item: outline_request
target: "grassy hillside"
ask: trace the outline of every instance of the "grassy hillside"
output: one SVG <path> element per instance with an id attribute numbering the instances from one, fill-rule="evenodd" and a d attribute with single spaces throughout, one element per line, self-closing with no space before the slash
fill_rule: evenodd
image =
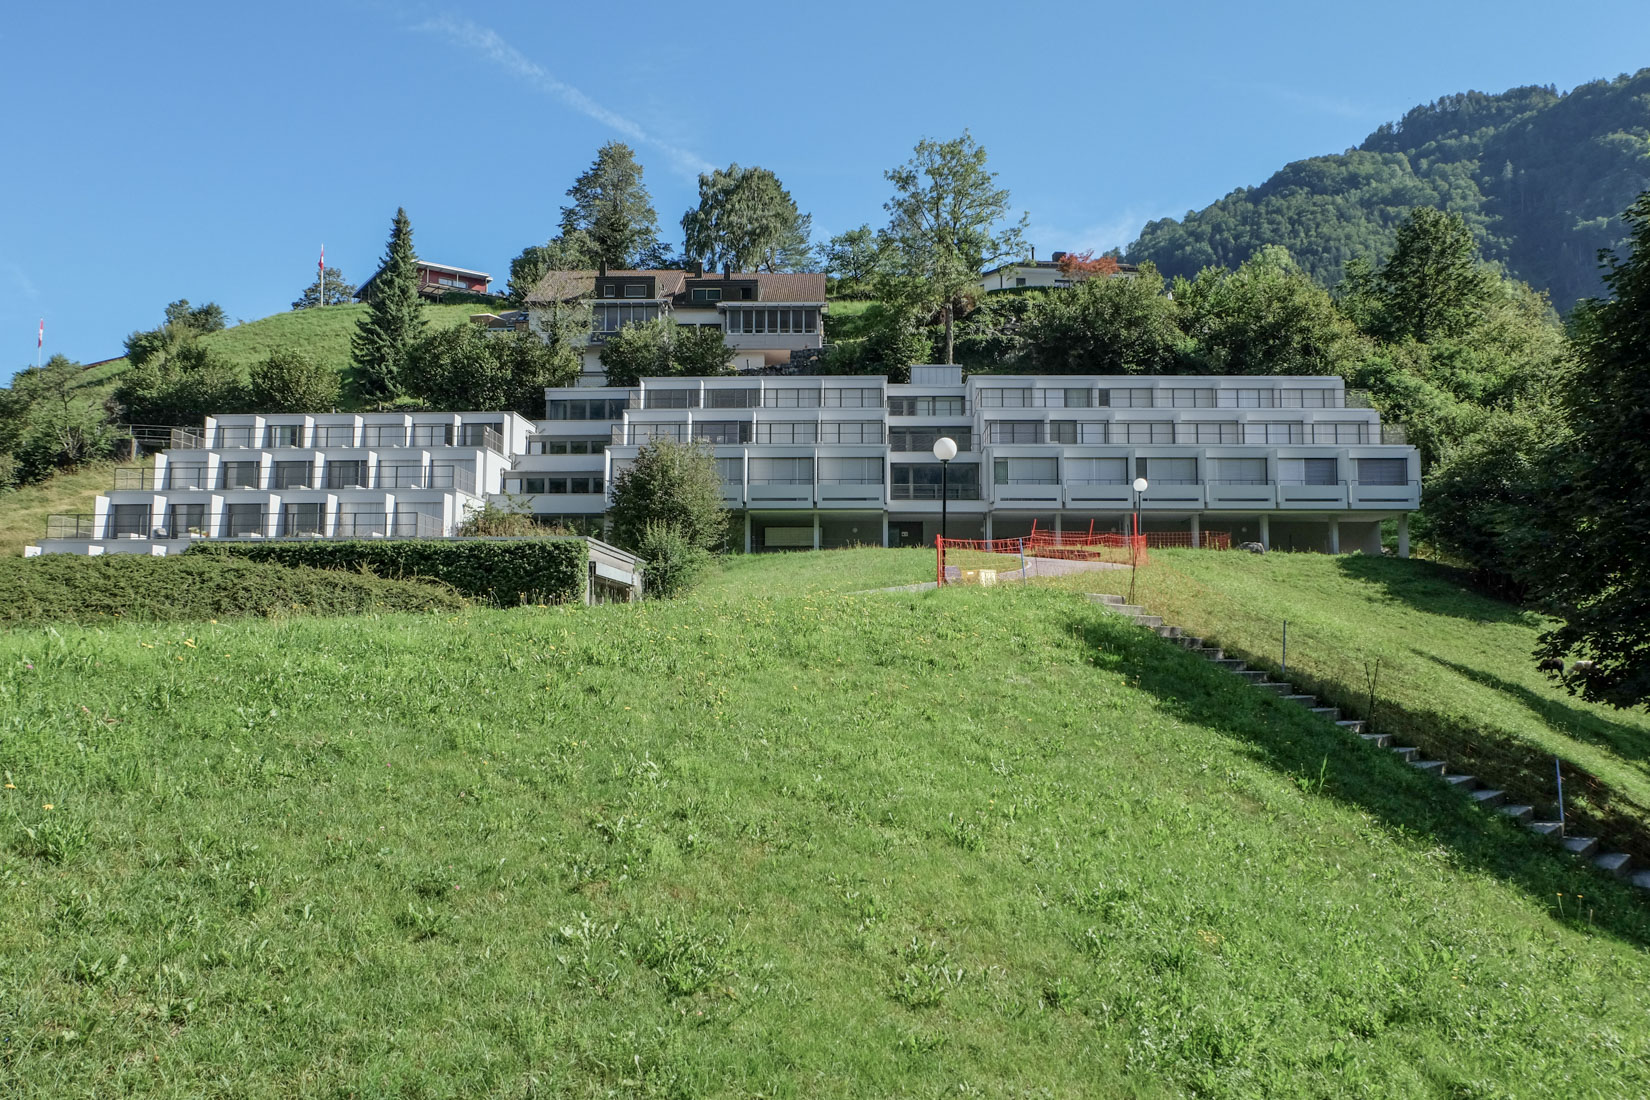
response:
<path id="1" fill-rule="evenodd" d="M 1569 808 L 1650 863 L 1650 714 L 1584 703 L 1536 670 L 1530 655 L 1546 619 L 1462 588 L 1454 571 L 1428 563 L 1358 556 L 1224 554 L 1153 551 L 1153 567 L 1140 572 L 1139 600 L 1175 623 L 1274 669 L 1281 665 L 1282 621 L 1288 621 L 1290 678 L 1361 716 L 1367 711 L 1368 679 L 1379 659 L 1375 725 L 1533 803 L 1554 801 L 1553 757 L 1564 760 Z"/>
<path id="2" fill-rule="evenodd" d="M 1650 1089 L 1647 904 L 1380 752 L 1059 590 L 1047 588 L 852 595 L 859 586 L 922 579 L 930 553 L 883 550 L 741 559 L 689 601 L 658 604 L 317 621 L 15 630 L 0 636 L 0 939 L 5 1071 L 12 1095 L 801 1096 L 847 1095 L 1620 1096 Z"/>
<path id="3" fill-rule="evenodd" d="M 246 370 L 275 350 L 298 349 L 337 371 L 344 380 L 346 401 L 353 390 L 349 384 L 353 377 L 350 342 L 357 323 L 368 307 L 362 303 L 280 313 L 205 336 L 203 341 L 230 362 Z M 425 315 L 432 330 L 464 322 L 471 314 L 487 310 L 482 304 L 425 304 Z M 89 370 L 86 376 L 88 400 L 102 401 L 127 363 L 122 358 Z"/>
<path id="4" fill-rule="evenodd" d="M 45 533 L 47 516 L 56 513 L 92 513 L 96 496 L 112 487 L 115 463 L 91 463 L 76 471 L 59 473 L 44 481 L 12 491 L 0 492 L 0 557 L 20 556 L 24 546 L 39 541 Z"/>

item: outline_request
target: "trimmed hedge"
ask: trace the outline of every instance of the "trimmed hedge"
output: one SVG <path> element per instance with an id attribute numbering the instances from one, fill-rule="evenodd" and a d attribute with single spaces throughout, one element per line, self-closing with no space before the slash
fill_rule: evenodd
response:
<path id="1" fill-rule="evenodd" d="M 27 559 L 0 559 L 0 624 L 129 620 L 158 621 L 300 614 L 339 615 L 407 611 L 452 611 L 466 604 L 450 587 L 409 580 L 388 580 L 374 576 L 207 556 L 156 557 L 133 555 L 88 556 L 53 554 Z"/>
<path id="2" fill-rule="evenodd" d="M 196 544 L 185 556 L 207 554 L 245 558 L 254 561 L 355 571 L 366 570 L 385 578 L 429 578 L 448 584 L 461 594 L 505 606 L 526 603 L 583 602 L 587 577 L 588 548 L 583 539 L 543 537 L 505 540 L 475 539 L 447 540 L 415 539 L 269 542 L 221 542 Z"/>

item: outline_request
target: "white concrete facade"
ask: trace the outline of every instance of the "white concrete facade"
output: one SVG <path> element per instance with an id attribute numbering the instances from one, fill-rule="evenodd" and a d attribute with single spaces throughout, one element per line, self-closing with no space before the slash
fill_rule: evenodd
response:
<path id="1" fill-rule="evenodd" d="M 512 455 L 524 451 L 532 423 L 514 413 L 332 413 L 324 414 L 240 414 L 209 417 L 201 430 L 174 430 L 171 446 L 156 456 L 153 468 L 117 469 L 112 489 L 98 498 L 91 514 L 51 517 L 41 552 L 177 553 L 201 539 L 431 536 L 452 534 L 489 496 L 498 494 Z"/>
<path id="2" fill-rule="evenodd" d="M 504 485 L 536 514 L 591 526 L 599 522 L 613 478 L 650 439 L 701 440 L 713 449 L 728 506 L 739 512 L 747 550 L 821 545 L 930 543 L 939 529 L 941 466 L 930 454 L 934 438 L 947 434 L 960 448 L 947 473 L 948 533 L 953 537 L 1009 537 L 1039 528 L 1122 530 L 1137 505 L 1131 482 L 1143 475 L 1150 485 L 1138 502 L 1146 530 L 1175 530 L 1199 540 L 1206 531 L 1282 549 L 1380 552 L 1382 521 L 1400 520 L 1400 552 L 1408 550 L 1406 518 L 1420 500 L 1419 455 L 1333 377 L 1073 376 L 975 375 L 963 382 L 956 367 L 917 366 L 907 385 L 867 376 L 645 379 L 638 387 L 547 390 L 550 418 L 536 426 L 533 453 L 518 459 Z"/>

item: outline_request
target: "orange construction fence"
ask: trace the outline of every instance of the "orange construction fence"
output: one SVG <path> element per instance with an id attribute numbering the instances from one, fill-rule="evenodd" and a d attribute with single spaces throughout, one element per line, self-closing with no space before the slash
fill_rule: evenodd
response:
<path id="1" fill-rule="evenodd" d="M 978 573 L 989 572 L 992 584 L 998 580 L 1024 580 L 1036 576 L 1053 576 L 1087 569 L 1145 565 L 1148 561 L 1148 548 L 1193 548 L 1191 532 L 1148 532 L 1131 536 L 1111 533 L 1057 532 L 1035 528 L 1028 536 L 999 539 L 936 539 L 936 580 L 939 585 L 979 579 Z M 1201 531 L 1195 546 L 1210 549 L 1230 549 L 1231 540 L 1228 532 Z M 979 569 L 965 568 L 974 563 Z"/>

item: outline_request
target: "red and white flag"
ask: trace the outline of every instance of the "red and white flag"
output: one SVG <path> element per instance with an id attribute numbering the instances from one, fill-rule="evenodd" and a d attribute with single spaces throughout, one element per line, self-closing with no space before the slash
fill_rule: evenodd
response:
<path id="1" fill-rule="evenodd" d="M 318 263 L 318 269 L 324 276 L 324 244 L 321 249 L 320 256 Z"/>
<path id="2" fill-rule="evenodd" d="M 43 349 L 43 345 L 44 323 L 42 318 L 39 323 L 39 331 L 37 343 L 37 351 Z"/>

